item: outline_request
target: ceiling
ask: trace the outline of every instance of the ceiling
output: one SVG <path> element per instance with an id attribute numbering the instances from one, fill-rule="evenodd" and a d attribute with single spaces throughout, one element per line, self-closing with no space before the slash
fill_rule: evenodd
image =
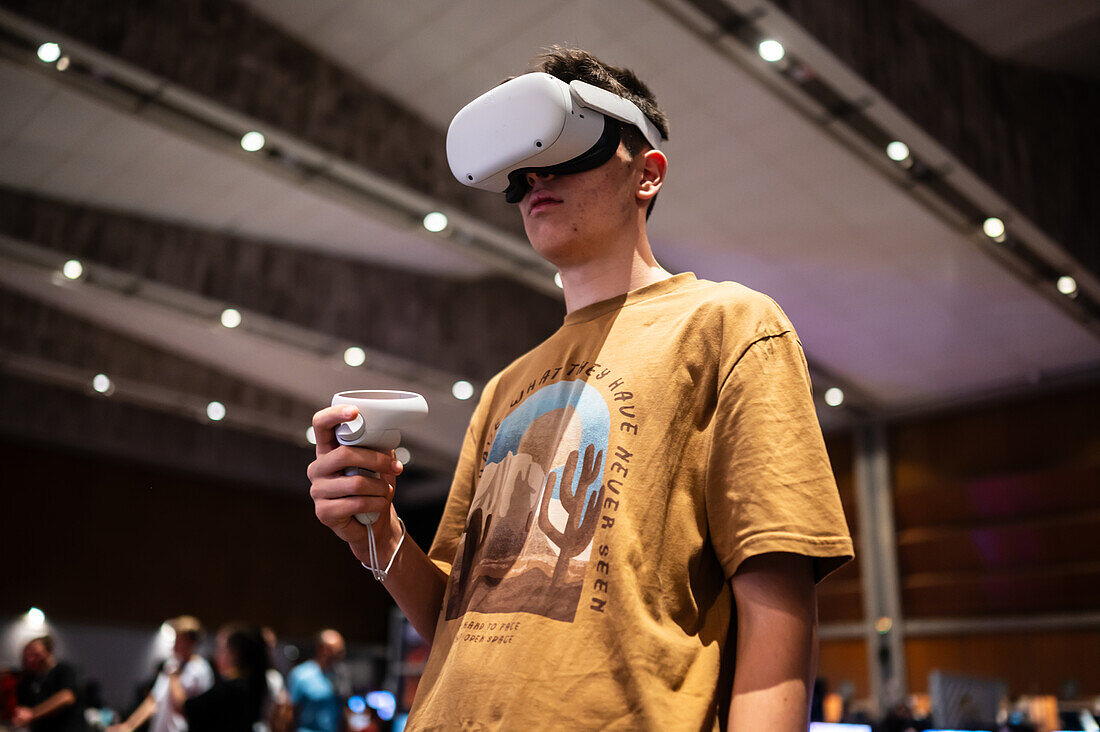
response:
<path id="1" fill-rule="evenodd" d="M 881 410 L 927 409 L 995 391 L 1029 388 L 1043 379 L 1100 367 L 1100 338 L 985 250 L 979 235 L 948 220 L 910 191 L 901 179 L 792 104 L 767 81 L 764 62 L 718 52 L 663 9 L 666 4 L 641 0 L 563 0 L 554 4 L 440 0 L 392 3 L 351 0 L 246 0 L 252 10 L 443 130 L 461 105 L 508 75 L 519 73 L 538 49 L 558 42 L 588 47 L 609 62 L 632 67 L 648 82 L 671 119 L 670 176 L 649 226 L 656 256 L 668 269 L 739 281 L 774 297 L 794 321 L 822 388 L 841 383 Z M 492 262 L 396 219 L 253 163 L 238 149 L 215 145 L 87 95 L 39 69 L 2 60 L 0 72 L 0 185 L 85 204 L 252 236 L 283 245 L 457 279 L 478 279 L 496 271 Z M 0 285 L 79 313 L 99 326 L 141 338 L 318 405 L 349 376 L 327 362 L 324 373 L 286 342 L 247 343 L 228 331 L 211 338 L 180 312 L 130 309 L 90 287 L 77 298 L 52 290 L 40 273 L 9 270 Z M 1046 25 L 1027 38 L 1014 22 L 981 36 L 991 53 L 1014 53 L 1096 17 L 1096 3 L 1063 2 L 1065 22 Z M 442 454 L 457 452 L 471 404 L 453 401 L 440 389 L 431 406 L 447 417 L 431 429 L 422 427 L 413 436 Z M 934 0 L 920 3 L 966 33 L 978 18 Z M 379 385 L 419 388 L 368 368 L 353 378 Z M 925 157 L 948 157 L 930 143 Z M 822 49 L 790 49 L 808 55 Z"/>
<path id="2" fill-rule="evenodd" d="M 996 0 L 916 0 L 917 4 L 934 14 L 955 31 L 967 38 L 992 57 L 1017 64 L 1100 79 L 1100 3 L 1093 0 Z"/>

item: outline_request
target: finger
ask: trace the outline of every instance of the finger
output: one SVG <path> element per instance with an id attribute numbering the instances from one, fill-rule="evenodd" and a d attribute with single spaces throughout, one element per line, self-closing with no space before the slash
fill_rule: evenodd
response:
<path id="1" fill-rule="evenodd" d="M 311 486 L 310 495 L 313 500 L 333 500 L 349 496 L 378 497 L 392 499 L 395 487 L 390 483 L 382 480 L 359 475 L 350 475 L 330 478 L 318 481 Z"/>
<path id="2" fill-rule="evenodd" d="M 389 501 L 377 497 L 347 496 L 342 498 L 315 502 L 315 514 L 320 522 L 334 530 L 346 532 L 358 526 L 364 528 L 354 518 L 357 514 L 366 513 L 385 513 L 389 507 Z"/>
<path id="3" fill-rule="evenodd" d="M 350 405 L 337 405 L 320 410 L 314 414 L 312 423 L 316 442 L 316 453 L 319 457 L 340 446 L 335 434 L 336 428 L 342 423 L 352 420 L 358 413 L 358 409 Z"/>
<path id="4" fill-rule="evenodd" d="M 403 470 L 403 466 L 388 454 L 375 451 L 368 448 L 344 445 L 338 445 L 318 457 L 307 472 L 312 478 L 341 473 L 348 468 L 357 468 L 373 471 L 380 474 L 394 476 L 398 475 Z"/>

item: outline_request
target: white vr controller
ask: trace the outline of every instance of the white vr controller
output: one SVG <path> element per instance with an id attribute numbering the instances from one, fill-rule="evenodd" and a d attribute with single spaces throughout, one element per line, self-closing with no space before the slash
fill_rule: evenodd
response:
<path id="1" fill-rule="evenodd" d="M 401 429 L 428 415 L 428 406 L 423 396 L 414 392 L 387 390 L 355 390 L 336 393 L 332 399 L 332 406 L 352 405 L 358 408 L 359 415 L 351 421 L 340 424 L 334 432 L 339 444 L 361 447 L 381 452 L 387 452 L 396 448 L 401 442 Z M 364 525 L 370 526 L 379 518 L 378 512 L 356 514 L 356 519 Z M 344 474 L 352 475 L 361 473 L 377 478 L 378 473 L 349 467 Z"/>

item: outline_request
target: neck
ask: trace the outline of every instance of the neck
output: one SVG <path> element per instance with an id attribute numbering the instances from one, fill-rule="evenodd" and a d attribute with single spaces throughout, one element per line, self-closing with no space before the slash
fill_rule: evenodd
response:
<path id="1" fill-rule="evenodd" d="M 567 313 L 597 302 L 612 298 L 672 276 L 653 257 L 647 240 L 643 239 L 639 245 L 624 251 L 612 252 L 598 258 L 560 268 Z"/>

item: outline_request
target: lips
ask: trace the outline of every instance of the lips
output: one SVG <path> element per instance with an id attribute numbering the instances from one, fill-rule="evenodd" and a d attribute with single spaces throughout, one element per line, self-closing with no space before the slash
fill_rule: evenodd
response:
<path id="1" fill-rule="evenodd" d="M 539 190 L 531 193 L 528 202 L 528 213 L 533 214 L 550 208 L 563 202 L 545 190 Z"/>

